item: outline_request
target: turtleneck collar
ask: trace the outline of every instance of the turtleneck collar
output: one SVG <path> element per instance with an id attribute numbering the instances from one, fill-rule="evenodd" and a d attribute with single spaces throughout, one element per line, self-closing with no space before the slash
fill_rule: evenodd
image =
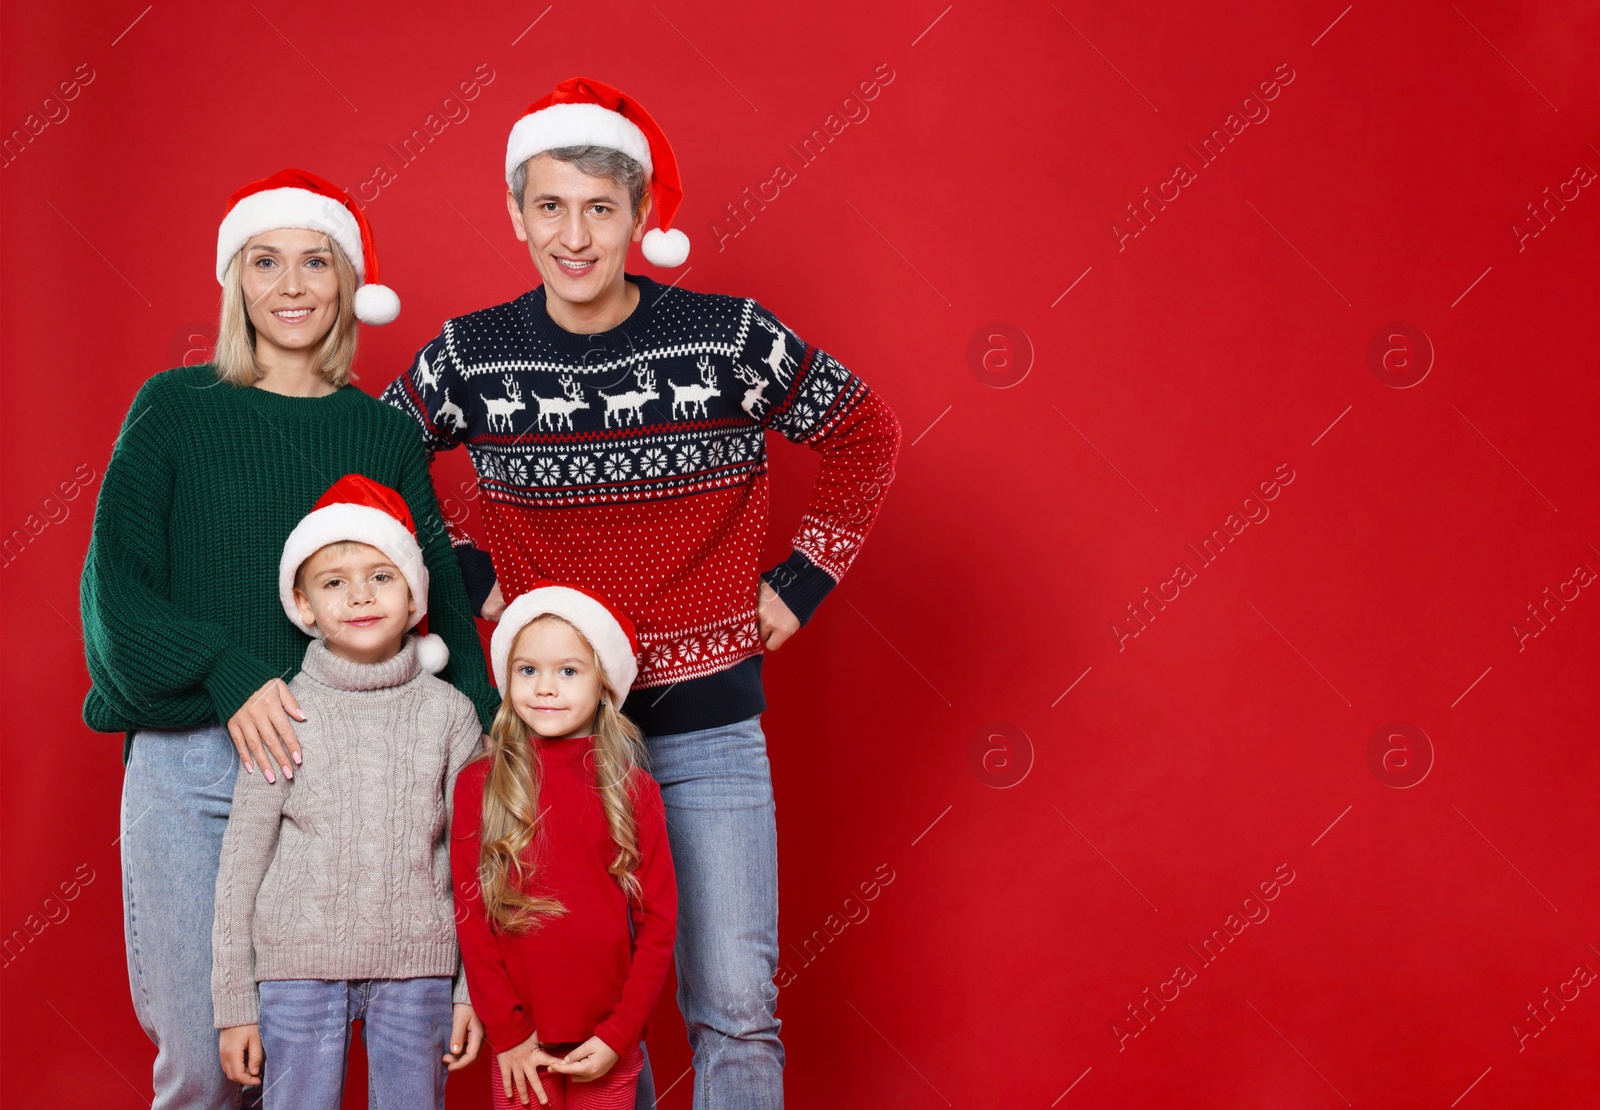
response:
<path id="1" fill-rule="evenodd" d="M 535 734 L 534 741 L 542 758 L 578 758 L 587 754 L 592 750 L 595 740 L 594 735 L 561 739 L 548 739 Z"/>
<path id="2" fill-rule="evenodd" d="M 333 653 L 322 638 L 315 638 L 309 645 L 302 663 L 302 672 L 330 687 L 350 691 L 376 690 L 398 686 L 410 681 L 423 671 L 417 657 L 415 634 L 407 634 L 399 652 L 386 661 L 369 664 L 350 661 Z"/>

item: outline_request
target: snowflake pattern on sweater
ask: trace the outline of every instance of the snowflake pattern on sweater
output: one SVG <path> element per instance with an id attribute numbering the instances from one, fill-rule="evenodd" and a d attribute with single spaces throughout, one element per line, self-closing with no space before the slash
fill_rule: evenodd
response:
<path id="1" fill-rule="evenodd" d="M 640 303 L 621 326 L 589 336 L 566 331 L 550 320 L 541 287 L 508 302 L 449 320 L 382 397 L 416 419 L 430 452 L 465 445 L 478 478 L 482 521 L 502 594 L 507 603 L 542 577 L 572 581 L 604 592 L 635 620 L 642 645 L 638 688 L 672 684 L 721 671 L 762 650 L 756 617 L 757 566 L 767 522 L 768 474 L 765 433 L 769 428 L 822 454 L 816 485 L 791 544 L 797 554 L 765 576 L 803 620 L 852 564 L 883 501 L 901 439 L 900 425 L 883 399 L 830 355 L 808 344 L 752 299 L 688 291 L 629 275 L 640 287 Z M 808 574 L 813 582 L 803 590 L 795 582 Z M 453 529 L 456 544 L 472 541 Z"/>

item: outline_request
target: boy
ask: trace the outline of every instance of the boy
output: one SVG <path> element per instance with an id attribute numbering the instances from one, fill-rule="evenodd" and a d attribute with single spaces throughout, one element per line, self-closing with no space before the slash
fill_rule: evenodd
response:
<path id="1" fill-rule="evenodd" d="M 426 616 L 428 576 L 405 500 L 392 489 L 356 473 L 336 481 L 289 536 L 280 562 L 279 591 L 286 615 L 314 637 L 290 687 L 307 719 L 295 728 L 307 760 L 296 776 L 271 782 L 239 769 L 217 882 L 213 936 L 213 1006 L 224 1072 L 239 1084 L 260 1085 L 266 1059 L 266 1109 L 337 1110 L 342 1094 L 351 1021 L 362 1019 L 373 1105 L 444 1108 L 446 1073 L 471 1063 L 482 1041 L 482 1027 L 472 1012 L 456 943 L 448 846 L 454 779 L 479 748 L 480 723 L 471 700 L 436 676 L 449 657 L 437 635 L 407 636 Z"/>

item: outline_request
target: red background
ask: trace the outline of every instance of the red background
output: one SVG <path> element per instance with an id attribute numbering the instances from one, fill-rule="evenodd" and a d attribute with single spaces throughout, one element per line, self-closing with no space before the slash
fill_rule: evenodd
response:
<path id="1" fill-rule="evenodd" d="M 121 738 L 87 731 L 76 591 L 99 481 L 121 418 L 144 377 L 195 354 L 215 313 L 214 229 L 234 187 L 291 164 L 356 189 L 384 162 L 394 173 L 367 206 L 403 316 L 362 336 L 360 385 L 377 393 L 447 317 L 516 296 L 536 278 L 504 215 L 501 170 L 506 132 L 523 107 L 563 76 L 588 73 L 628 89 L 664 124 L 685 170 L 686 287 L 755 296 L 882 391 L 907 429 L 898 475 L 864 555 L 807 628 L 768 662 L 768 733 L 779 802 L 787 1090 L 792 1106 L 1592 1107 L 1600 1075 L 1600 980 L 1581 990 L 1537 1037 L 1526 1007 L 1600 960 L 1595 679 L 1600 588 L 1573 579 L 1600 570 L 1594 305 L 1600 188 L 1562 184 L 1600 166 L 1593 3 L 1184 4 L 1133 13 L 1083 3 L 745 4 L 182 4 L 6 5 L 2 126 L 63 110 L 4 167 L 5 531 L 36 530 L 5 564 L 3 934 L 27 938 L 0 973 L 7 1106 L 145 1106 L 153 1051 L 132 1011 L 124 966 L 116 840 Z M 663 996 L 651 1047 L 662 1107 L 689 1107 L 688 1049 L 671 997 Z M 815 457 L 775 439 L 774 562 L 802 508 Z M 1294 877 L 1209 967 L 1190 952 L 1283 864 Z M 494 75 L 411 164 L 395 147 L 482 65 Z M 796 178 L 719 248 L 713 222 L 782 160 Z M 1120 245 L 1112 224 L 1182 161 L 1197 178 Z M 1182 560 L 1195 578 L 1119 647 L 1115 623 Z M 1142 1030 L 1125 1012 L 1182 962 L 1196 977 Z M 1185 546 L 1262 509 L 1211 566 Z M 487 1064 L 451 1081 L 452 1107 L 487 1106 Z M 786 147 L 862 108 L 813 165 Z M 1572 597 L 1519 645 L 1515 625 L 1548 589 Z M 1188 146 L 1264 107 L 1210 165 Z M 1433 751 L 1386 750 L 1392 721 L 1421 730 Z M 1526 211 L 1546 190 L 1580 190 L 1540 226 Z M 1395 368 L 1429 367 L 1409 388 L 1380 381 L 1369 348 Z M 95 75 L 66 105 L 42 103 L 82 64 Z M 882 65 L 894 75 L 870 102 L 840 104 Z M 1243 502 L 1284 463 L 1294 478 L 1270 501 Z M 439 466 L 442 491 L 470 473 L 458 455 Z M 83 467 L 96 478 L 72 501 L 58 492 Z M 1028 374 L 1004 389 L 980 377 L 1008 366 Z M 1273 99 L 1240 105 L 1284 64 Z"/>

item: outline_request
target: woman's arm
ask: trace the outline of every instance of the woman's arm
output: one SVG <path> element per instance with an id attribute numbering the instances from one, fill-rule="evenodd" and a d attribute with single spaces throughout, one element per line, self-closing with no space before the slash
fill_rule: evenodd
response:
<path id="1" fill-rule="evenodd" d="M 641 859 L 638 876 L 642 886 L 642 898 L 631 900 L 630 911 L 634 925 L 634 954 L 623 993 L 612 1014 L 596 1027 L 594 1034 L 621 1057 L 639 1040 L 640 1034 L 662 990 L 675 945 L 678 900 L 674 868 L 667 833 L 664 808 L 658 784 L 643 770 L 637 772 L 635 791 L 635 816 Z"/>
<path id="2" fill-rule="evenodd" d="M 167 523 L 172 506 L 177 451 L 158 377 L 139 390 L 111 454 L 98 500 L 80 590 L 87 664 L 93 682 L 128 718 L 155 727 L 193 717 L 196 705 L 208 703 L 218 720 L 225 721 L 277 674 L 271 667 L 234 643 L 226 628 L 186 613 L 167 596 L 169 569 Z"/>
<path id="3" fill-rule="evenodd" d="M 146 382 L 134 400 L 112 452 L 98 500 L 79 591 L 86 659 L 98 695 L 115 709 L 117 719 L 151 727 L 178 727 L 210 714 L 226 724 L 247 768 L 259 763 L 268 779 L 274 778 L 268 752 L 288 776 L 300 753 L 289 718 L 299 710 L 278 673 L 236 643 L 224 626 L 192 616 L 169 597 L 169 522 L 179 456 L 160 375 Z"/>

